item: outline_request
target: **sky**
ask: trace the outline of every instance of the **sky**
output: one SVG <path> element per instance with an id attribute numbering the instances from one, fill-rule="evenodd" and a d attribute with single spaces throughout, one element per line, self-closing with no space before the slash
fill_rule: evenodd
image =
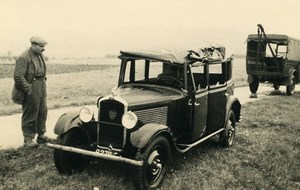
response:
<path id="1" fill-rule="evenodd" d="M 300 39 L 300 0 L 253 0 L 249 1 L 233 0 L 122 0 L 15 0 L 0 0 L 0 56 L 9 52 L 13 55 L 18 55 L 30 46 L 29 38 L 33 36 L 41 36 L 49 42 L 44 53 L 49 57 L 102 57 L 108 54 L 116 55 L 122 50 L 158 50 L 189 49 L 193 47 L 218 44 L 226 46 L 227 54 L 245 54 L 247 34 L 257 33 L 257 24 L 262 24 L 267 33 L 281 33 Z"/>

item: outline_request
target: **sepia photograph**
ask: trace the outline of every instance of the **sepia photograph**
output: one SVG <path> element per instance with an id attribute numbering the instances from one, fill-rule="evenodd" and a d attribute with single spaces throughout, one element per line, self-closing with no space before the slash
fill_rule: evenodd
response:
<path id="1" fill-rule="evenodd" d="M 0 190 L 72 190 L 76 189 L 85 190 L 159 189 L 164 190 L 227 190 L 238 189 L 242 190 L 265 189 L 294 190 L 300 189 L 300 23 L 299 0 L 257 0 L 249 1 L 227 0 L 130 0 L 122 1 L 84 0 L 53 0 L 49 1 L 31 0 L 0 0 L 1 25 L 0 40 Z"/>

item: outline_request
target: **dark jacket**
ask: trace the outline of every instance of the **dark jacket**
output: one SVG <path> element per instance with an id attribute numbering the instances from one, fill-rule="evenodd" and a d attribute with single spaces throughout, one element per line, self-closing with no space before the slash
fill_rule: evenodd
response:
<path id="1" fill-rule="evenodd" d="M 14 75 L 15 85 L 17 89 L 22 91 L 27 94 L 31 91 L 31 84 L 36 74 L 36 65 L 40 63 L 39 62 L 38 58 L 33 52 L 31 48 L 29 48 L 21 54 L 18 58 L 16 62 Z M 44 65 L 45 71 L 46 69 L 46 65 Z M 43 58 L 45 57 L 41 56 L 43 60 L 45 59 Z"/>

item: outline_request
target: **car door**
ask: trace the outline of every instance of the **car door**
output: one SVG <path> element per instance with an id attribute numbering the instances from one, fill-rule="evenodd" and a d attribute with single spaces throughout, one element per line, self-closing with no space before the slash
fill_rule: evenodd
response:
<path id="1" fill-rule="evenodd" d="M 209 71 L 208 78 L 209 82 L 208 89 L 208 112 L 209 114 L 207 120 L 207 129 L 209 132 L 213 132 L 223 127 L 225 119 L 226 112 L 227 92 L 226 70 L 224 66 L 224 64 L 222 68 L 222 64 L 217 64 L 213 65 L 209 65 Z"/>
<path id="2" fill-rule="evenodd" d="M 194 141 L 198 140 L 204 133 L 205 135 L 207 121 L 208 101 L 208 93 L 207 78 L 205 70 L 205 66 L 201 66 L 197 67 L 191 67 L 191 73 L 192 73 L 191 77 L 192 83 L 191 83 L 193 90 L 192 97 L 189 101 L 189 105 L 191 106 L 191 117 L 192 115 L 191 124 L 192 129 L 191 132 L 191 140 Z"/>

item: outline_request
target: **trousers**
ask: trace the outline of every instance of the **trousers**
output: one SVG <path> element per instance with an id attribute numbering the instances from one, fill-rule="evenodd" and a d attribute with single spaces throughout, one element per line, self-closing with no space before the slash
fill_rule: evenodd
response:
<path id="1" fill-rule="evenodd" d="M 36 134 L 41 135 L 45 133 L 46 131 L 46 123 L 48 108 L 47 110 L 46 95 L 46 84 L 45 80 L 34 80 L 32 83 L 32 90 L 30 94 L 29 95 L 25 95 L 24 100 L 22 106 L 23 113 L 22 116 L 22 130 L 25 141 L 27 139 L 32 139 L 34 138 Z"/>

